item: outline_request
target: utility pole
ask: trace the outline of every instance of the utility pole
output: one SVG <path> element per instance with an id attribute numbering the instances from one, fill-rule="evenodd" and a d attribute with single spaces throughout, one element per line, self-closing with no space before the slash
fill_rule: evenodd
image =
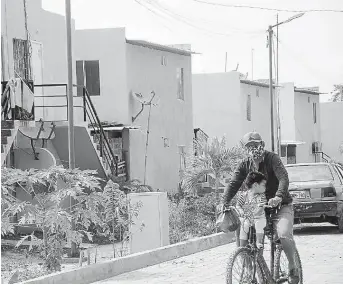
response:
<path id="1" fill-rule="evenodd" d="M 275 143 L 274 132 L 275 134 L 274 125 L 274 106 L 273 85 L 273 80 L 272 76 L 273 74 L 272 69 L 273 61 L 272 63 L 273 47 L 272 45 L 273 41 L 273 28 L 278 26 L 289 22 L 295 19 L 302 17 L 305 13 L 300 13 L 291 17 L 286 20 L 279 23 L 278 20 L 278 16 L 277 19 L 277 24 L 268 26 L 268 36 L 269 56 L 269 89 L 271 104 L 271 146 L 273 153 L 275 150 Z M 278 74 L 277 75 L 277 81 L 278 79 Z M 276 70 L 277 74 L 279 72 Z M 280 151 L 279 148 L 278 151 Z"/>
<path id="2" fill-rule="evenodd" d="M 72 57 L 72 49 L 71 26 L 71 7 L 70 0 L 65 0 L 66 18 L 67 45 L 67 60 L 68 82 L 68 139 L 69 161 L 69 168 L 74 170 L 75 166 L 74 139 L 74 119 L 73 110 L 74 112 L 73 105 L 73 79 L 72 62 L 73 64 Z M 76 245 L 73 241 L 71 244 L 71 257 L 75 257 L 77 253 Z M 70 196 L 70 211 L 73 205 L 73 200 Z M 74 221 L 72 221 L 72 229 L 76 228 L 75 227 Z"/>
<path id="3" fill-rule="evenodd" d="M 276 94 L 278 95 L 276 96 L 277 102 L 277 152 L 280 156 L 281 152 L 281 130 L 280 111 L 280 91 L 281 90 L 277 89 L 278 90 Z M 277 41 L 276 42 L 276 86 L 279 86 L 279 28 L 278 13 L 276 16 L 277 22 L 277 24 L 276 29 L 277 27 L 276 37 Z M 280 87 L 275 87 L 278 88 Z"/>
<path id="4" fill-rule="evenodd" d="M 275 151 L 274 126 L 274 105 L 273 86 L 273 79 L 272 74 L 273 76 L 272 65 L 272 43 L 273 31 L 272 26 L 269 26 L 268 31 L 268 37 L 269 57 L 269 92 L 271 104 L 270 106 L 271 122 L 271 148 L 273 153 Z"/>

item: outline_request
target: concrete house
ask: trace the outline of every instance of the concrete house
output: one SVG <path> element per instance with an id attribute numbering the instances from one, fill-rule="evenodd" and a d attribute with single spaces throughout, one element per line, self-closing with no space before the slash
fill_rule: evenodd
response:
<path id="1" fill-rule="evenodd" d="M 320 119 L 320 123 L 322 142 L 322 148 L 323 152 L 331 158 L 340 162 L 343 163 L 343 149 L 339 147 L 343 144 L 343 102 L 327 102 L 323 103 L 320 103 L 320 111 L 321 115 Z"/>
<path id="2" fill-rule="evenodd" d="M 197 74 L 193 74 L 193 105 L 194 127 L 200 128 L 206 132 L 209 137 L 220 137 L 225 134 L 227 140 L 228 146 L 233 146 L 239 143 L 244 134 L 250 131 L 256 131 L 260 133 L 265 141 L 267 149 L 271 149 L 271 121 L 270 106 L 269 87 L 267 84 L 246 80 L 240 79 L 240 73 L 234 71 L 225 73 Z"/>
<path id="3" fill-rule="evenodd" d="M 321 157 L 320 152 L 325 151 L 321 143 L 321 131 L 320 124 L 321 116 L 319 104 L 319 92 L 316 90 L 309 90 L 295 87 L 293 83 L 286 83 L 279 87 L 280 113 L 281 135 L 281 156 L 285 164 L 286 163 L 292 163 L 313 162 L 320 161 Z"/>
<path id="4" fill-rule="evenodd" d="M 182 158 L 193 142 L 192 93 L 191 68 L 191 52 L 178 46 L 165 46 L 143 41 L 126 39 L 124 28 L 108 29 L 76 30 L 75 46 L 77 84 L 86 85 L 101 121 L 108 124 L 103 128 L 113 134 L 109 135 L 122 140 L 122 147 L 127 165 L 128 176 L 142 181 L 161 191 L 176 191 L 184 165 Z"/>

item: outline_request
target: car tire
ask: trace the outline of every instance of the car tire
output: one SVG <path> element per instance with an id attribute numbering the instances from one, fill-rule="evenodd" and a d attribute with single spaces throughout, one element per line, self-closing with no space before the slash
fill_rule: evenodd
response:
<path id="1" fill-rule="evenodd" d="M 338 218 L 338 229 L 340 233 L 343 233 L 343 210 Z"/>

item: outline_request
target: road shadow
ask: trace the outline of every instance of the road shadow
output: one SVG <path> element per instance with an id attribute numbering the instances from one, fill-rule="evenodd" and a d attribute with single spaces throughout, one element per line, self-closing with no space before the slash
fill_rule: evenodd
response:
<path id="1" fill-rule="evenodd" d="M 298 236 L 315 235 L 331 235 L 340 234 L 337 226 L 326 223 L 310 224 L 309 224 L 303 223 L 305 224 L 300 224 L 294 225 L 294 235 Z"/>

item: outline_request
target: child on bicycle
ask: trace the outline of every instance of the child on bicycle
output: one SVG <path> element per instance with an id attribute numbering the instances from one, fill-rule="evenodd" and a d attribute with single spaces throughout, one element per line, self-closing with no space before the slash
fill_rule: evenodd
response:
<path id="1" fill-rule="evenodd" d="M 264 228 L 266 227 L 266 218 L 263 206 L 267 203 L 267 201 L 265 194 L 267 178 L 262 173 L 258 172 L 250 172 L 247 177 L 245 182 L 246 190 L 241 193 L 237 201 L 236 208 L 240 215 L 241 224 L 240 235 L 240 246 L 246 246 L 248 243 L 248 234 L 250 225 L 255 225 L 256 233 L 256 241 L 258 249 L 263 247 Z"/>

